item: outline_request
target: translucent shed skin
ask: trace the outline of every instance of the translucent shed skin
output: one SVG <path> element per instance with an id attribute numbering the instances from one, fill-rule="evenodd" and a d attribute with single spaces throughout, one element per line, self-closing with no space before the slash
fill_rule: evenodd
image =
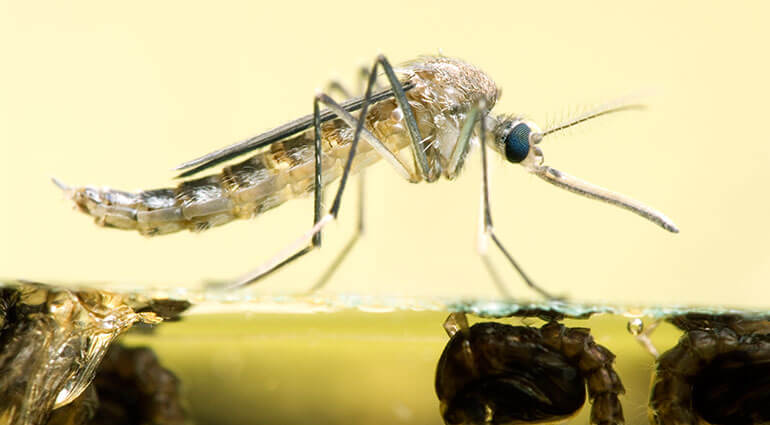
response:
<path id="1" fill-rule="evenodd" d="M 553 423 L 569 418 L 578 412 L 584 403 L 586 386 L 591 404 L 590 423 L 598 425 L 619 425 L 624 423 L 622 407 L 618 397 L 626 391 L 612 365 L 616 357 L 605 347 L 596 343 L 587 328 L 570 328 L 552 320 L 541 327 L 515 326 L 492 322 L 482 322 L 469 327 L 464 313 L 452 313 L 444 325 L 451 338 L 444 350 L 438 363 L 436 375 L 436 391 L 441 404 L 442 417 L 447 425 L 472 424 L 504 425 L 508 424 Z"/>
<path id="2" fill-rule="evenodd" d="M 167 234 L 183 230 L 200 231 L 238 219 L 250 218 L 294 198 L 313 193 L 314 177 L 314 134 L 311 128 L 274 143 L 242 162 L 223 168 L 221 173 L 184 181 L 176 187 L 131 193 L 105 188 L 86 187 L 72 188 L 61 185 L 80 211 L 94 217 L 97 224 L 107 227 L 136 231 L 148 236 Z M 400 80 L 412 82 L 414 86 L 406 94 L 423 137 L 421 145 L 428 159 L 429 166 L 424 177 L 415 166 L 406 166 L 410 182 L 435 181 L 441 176 L 451 179 L 456 177 L 468 152 L 464 152 L 456 170 L 447 167 L 458 139 L 459 131 L 471 107 L 483 99 L 490 109 L 498 98 L 498 89 L 492 80 L 481 70 L 460 60 L 446 57 L 424 57 L 404 65 L 396 70 Z M 367 112 L 366 129 L 400 157 L 401 164 L 412 162 L 409 154 L 410 138 L 402 122 L 402 112 L 392 98 L 371 105 Z M 340 177 L 353 140 L 354 131 L 339 118 L 322 124 L 322 180 L 325 186 Z M 372 164 L 383 157 L 369 144 L 363 143 L 358 146 L 352 167 L 354 172 Z"/>
<path id="3" fill-rule="evenodd" d="M 742 425 L 770 423 L 770 394 L 767 389 L 770 382 L 770 324 L 767 317 L 755 318 L 745 318 L 736 314 L 713 315 L 709 314 L 693 313 L 667 319 L 685 332 L 676 346 L 663 354 L 658 358 L 649 401 L 649 423 L 656 425 L 672 425 L 729 424 Z"/>

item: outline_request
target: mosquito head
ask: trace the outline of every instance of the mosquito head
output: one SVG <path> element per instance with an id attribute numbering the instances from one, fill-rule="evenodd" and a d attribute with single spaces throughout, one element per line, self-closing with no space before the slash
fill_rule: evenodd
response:
<path id="1" fill-rule="evenodd" d="M 495 147 L 509 162 L 521 164 L 526 166 L 535 163 L 539 163 L 542 159 L 542 152 L 536 145 L 543 139 L 543 131 L 533 122 L 515 117 L 506 117 L 499 121 L 494 130 L 496 141 Z"/>
<path id="2" fill-rule="evenodd" d="M 556 186 L 580 195 L 612 204 L 624 208 L 657 224 L 666 230 L 675 233 L 679 231 L 676 225 L 662 213 L 628 197 L 589 183 L 545 165 L 542 151 L 537 145 L 542 142 L 543 138 L 551 134 L 603 115 L 624 110 L 642 108 L 642 105 L 619 102 L 604 105 L 570 119 L 557 125 L 542 130 L 534 123 L 518 117 L 495 117 L 488 114 L 486 124 L 490 129 L 495 142 L 492 146 L 510 162 L 520 164 L 531 173 Z"/>
<path id="3" fill-rule="evenodd" d="M 493 130 L 495 141 L 495 149 L 505 156 L 509 162 L 521 164 L 532 171 L 542 164 L 543 158 L 542 151 L 536 146 L 542 141 L 544 137 L 600 116 L 625 110 L 641 109 L 645 106 L 640 104 L 630 103 L 626 100 L 618 100 L 595 108 L 552 126 L 543 130 L 533 122 L 520 117 L 506 116 L 492 118 Z"/>

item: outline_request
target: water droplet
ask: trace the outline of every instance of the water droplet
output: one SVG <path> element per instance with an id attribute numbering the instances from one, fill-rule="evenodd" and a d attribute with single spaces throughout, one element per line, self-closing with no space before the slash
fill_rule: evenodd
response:
<path id="1" fill-rule="evenodd" d="M 644 330 L 644 324 L 641 318 L 634 318 L 629 320 L 627 324 L 627 328 L 628 332 L 635 336 L 640 335 Z"/>

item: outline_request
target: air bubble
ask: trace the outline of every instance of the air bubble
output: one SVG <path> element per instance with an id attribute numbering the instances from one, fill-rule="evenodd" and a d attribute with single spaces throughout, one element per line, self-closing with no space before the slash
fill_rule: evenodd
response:
<path id="1" fill-rule="evenodd" d="M 644 324 L 641 318 L 634 318 L 629 320 L 627 324 L 627 328 L 628 332 L 635 336 L 642 334 L 644 330 Z"/>

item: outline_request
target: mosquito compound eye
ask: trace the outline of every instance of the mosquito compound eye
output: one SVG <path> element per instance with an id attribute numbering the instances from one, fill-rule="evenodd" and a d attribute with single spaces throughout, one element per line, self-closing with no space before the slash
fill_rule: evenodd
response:
<path id="1" fill-rule="evenodd" d="M 510 131 L 506 137 L 505 142 L 505 152 L 507 160 L 513 163 L 519 163 L 525 159 L 528 156 L 530 148 L 529 138 L 530 138 L 531 129 L 529 125 L 523 122 L 515 125 Z"/>

